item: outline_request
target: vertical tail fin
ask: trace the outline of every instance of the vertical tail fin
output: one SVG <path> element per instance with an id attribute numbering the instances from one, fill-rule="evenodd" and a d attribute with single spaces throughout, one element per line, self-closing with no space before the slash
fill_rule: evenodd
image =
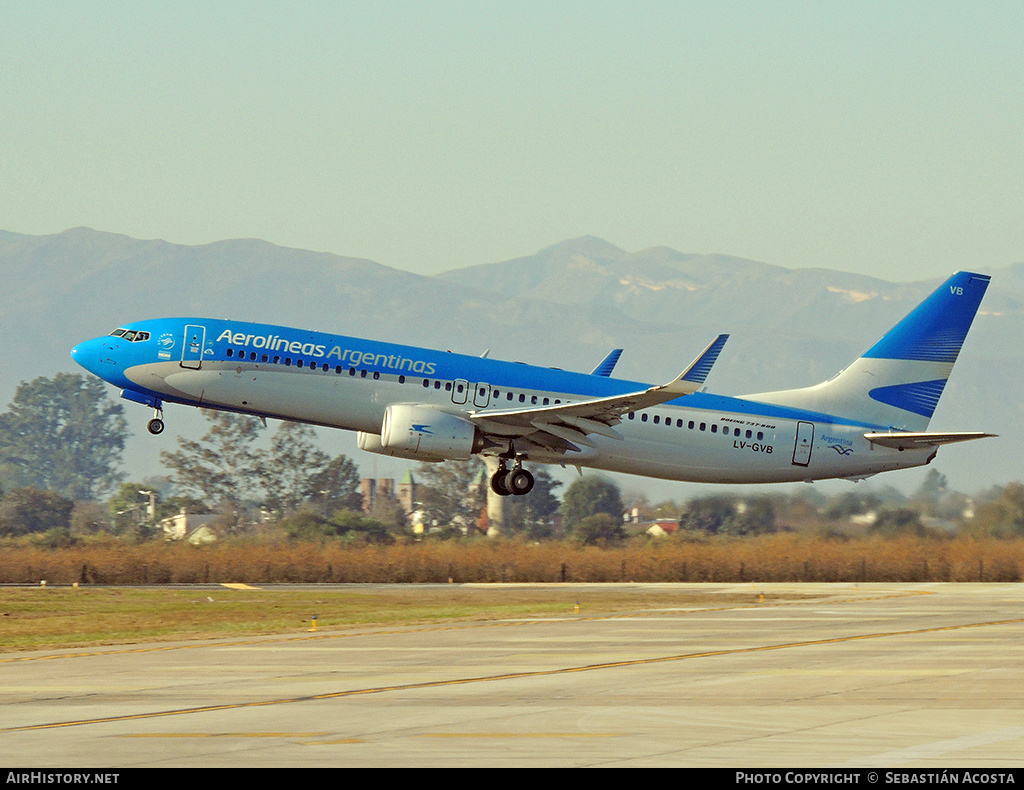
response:
<path id="1" fill-rule="evenodd" d="M 990 276 L 958 271 L 860 357 L 833 379 L 813 387 L 748 396 L 756 400 L 818 411 L 885 429 L 922 431 L 926 429 L 989 283 Z"/>

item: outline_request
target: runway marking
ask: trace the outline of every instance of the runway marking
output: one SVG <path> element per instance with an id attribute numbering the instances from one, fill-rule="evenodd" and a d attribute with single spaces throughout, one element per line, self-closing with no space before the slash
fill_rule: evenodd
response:
<path id="1" fill-rule="evenodd" d="M 297 642 L 352 638 L 363 636 L 396 635 L 443 631 L 535 625 L 553 622 L 591 622 L 619 619 L 637 619 L 657 615 L 659 611 L 669 614 L 695 614 L 728 611 L 756 610 L 776 607 L 821 604 L 818 600 L 790 600 L 681 610 L 677 609 L 638 612 L 634 614 L 618 613 L 591 616 L 581 615 L 495 621 L 482 623 L 467 623 L 335 633 L 320 633 L 316 635 L 283 635 L 275 637 L 254 637 L 232 641 L 209 640 L 187 644 L 151 645 L 143 647 L 128 647 L 117 649 L 97 649 L 49 655 L 7 656 L 0 659 L 0 664 L 9 663 L 137 654 L 139 653 L 263 645 L 281 642 Z M 832 600 L 832 604 L 861 603 L 920 595 L 935 595 L 935 591 L 919 590 L 889 592 L 870 596 Z"/>
<path id="2" fill-rule="evenodd" d="M 230 710 L 239 710 L 264 706 L 335 699 L 381 693 L 446 687 L 479 683 L 540 677 L 608 669 L 649 665 L 695 659 L 836 644 L 897 636 L 912 636 L 962 630 L 1024 623 L 1024 618 L 933 627 L 902 631 L 883 632 L 779 644 L 727 649 L 603 663 L 561 668 L 466 678 L 459 678 L 347 690 L 319 694 L 241 703 L 231 703 L 138 714 L 103 717 L 42 724 L 0 728 L 0 732 L 20 732 L 96 724 L 131 721 Z"/>

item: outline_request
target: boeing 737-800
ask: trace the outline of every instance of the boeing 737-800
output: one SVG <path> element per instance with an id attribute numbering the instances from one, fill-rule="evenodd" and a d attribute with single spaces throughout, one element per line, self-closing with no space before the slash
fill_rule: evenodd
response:
<path id="1" fill-rule="evenodd" d="M 681 481 L 736 483 L 803 481 L 832 478 L 860 479 L 884 471 L 929 464 L 940 445 L 992 435 L 978 432 L 935 433 L 926 429 L 989 283 L 989 276 L 961 271 L 951 277 L 874 345 L 833 378 L 816 386 L 735 397 L 704 392 L 704 383 L 728 336 L 720 335 L 675 379 L 659 387 L 610 377 L 619 350 L 588 374 L 290 328 L 217 319 L 167 318 L 126 323 L 110 334 L 80 343 L 70 353 L 81 366 L 120 389 L 122 397 L 155 409 L 149 432 L 161 433 L 164 403 L 175 403 L 358 431 L 358 446 L 370 452 L 423 461 L 464 460 L 477 453 L 499 459 L 490 483 L 495 493 L 521 495 L 532 489 L 533 477 L 522 462 L 573 465 Z"/>

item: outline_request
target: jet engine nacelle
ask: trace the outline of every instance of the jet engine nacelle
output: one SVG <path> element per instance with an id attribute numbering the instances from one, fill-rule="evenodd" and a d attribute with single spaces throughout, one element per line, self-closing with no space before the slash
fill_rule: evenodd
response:
<path id="1" fill-rule="evenodd" d="M 463 417 L 443 411 L 433 407 L 410 404 L 393 404 L 385 410 L 380 437 L 380 446 L 385 454 L 393 454 L 402 457 L 439 460 L 448 459 L 466 460 L 482 447 L 482 440 L 475 425 Z"/>
<path id="2" fill-rule="evenodd" d="M 357 431 L 357 443 L 359 448 L 366 451 L 387 456 L 427 462 L 440 461 L 444 459 L 427 457 L 414 453 L 401 451 L 396 449 L 388 449 L 383 447 L 380 434 L 361 431 Z"/>

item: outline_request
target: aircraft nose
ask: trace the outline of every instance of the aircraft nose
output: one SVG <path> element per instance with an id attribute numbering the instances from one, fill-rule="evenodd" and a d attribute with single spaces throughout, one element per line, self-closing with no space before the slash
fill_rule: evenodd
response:
<path id="1" fill-rule="evenodd" d="M 71 349 L 71 356 L 74 361 L 89 372 L 102 378 L 108 378 L 104 375 L 104 371 L 109 375 L 111 371 L 113 360 L 104 338 L 94 338 L 78 344 Z"/>

